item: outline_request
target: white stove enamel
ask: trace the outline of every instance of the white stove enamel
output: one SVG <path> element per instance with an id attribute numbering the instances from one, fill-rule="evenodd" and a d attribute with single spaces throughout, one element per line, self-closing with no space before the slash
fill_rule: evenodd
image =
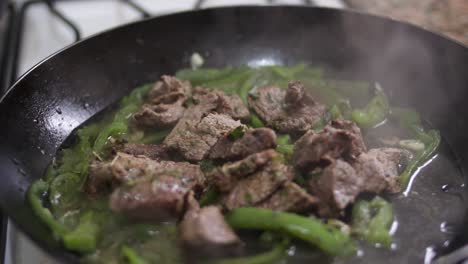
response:
<path id="1" fill-rule="evenodd" d="M 21 75 L 34 65 L 51 54 L 73 43 L 74 37 L 73 32 L 57 18 L 49 13 L 48 9 L 43 5 L 34 5 L 28 10 L 25 21 L 22 43 L 20 48 L 19 73 Z M 141 14 L 131 7 L 119 1 L 107 0 L 99 1 L 60 1 L 56 2 L 56 8 L 62 12 L 79 27 L 83 38 L 92 35 L 116 26 L 141 19 Z M 8 224 L 7 241 L 4 264 L 56 263 L 19 231 L 18 231 L 11 222 Z M 193 9 L 197 0 L 173 0 L 169 1 L 141 0 L 133 0 L 154 15 L 159 15 Z M 202 7 L 242 5 L 262 5 L 267 4 L 268 0 L 205 0 Z M 339 8 L 344 8 L 342 0 L 314 0 L 315 5 Z M 303 4 L 303 0 L 275 0 L 274 4 L 283 4 L 298 5 Z"/>

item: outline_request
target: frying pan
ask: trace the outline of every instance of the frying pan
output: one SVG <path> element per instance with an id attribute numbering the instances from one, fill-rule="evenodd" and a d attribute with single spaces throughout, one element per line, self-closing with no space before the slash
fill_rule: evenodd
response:
<path id="1" fill-rule="evenodd" d="M 464 174 L 468 167 L 468 113 L 467 109 L 468 89 L 468 49 L 441 36 L 407 24 L 350 11 L 301 7 L 255 7 L 249 6 L 212 9 L 175 14 L 146 20 L 121 27 L 84 40 L 51 56 L 34 67 L 19 79 L 1 100 L 0 107 L 0 205 L 18 227 L 34 241 L 53 256 L 67 263 L 77 261 L 77 256 L 66 252 L 52 237 L 46 227 L 37 220 L 25 199 L 25 193 L 32 182 L 42 176 L 61 144 L 73 130 L 92 116 L 116 101 L 136 86 L 157 80 L 161 74 L 169 74 L 187 66 L 192 52 L 198 52 L 204 55 L 207 67 L 245 64 L 255 66 L 270 64 L 292 64 L 303 62 L 323 66 L 333 72 L 336 78 L 367 80 L 379 82 L 389 95 L 393 104 L 412 107 L 423 114 L 425 122 L 440 130 L 444 140 L 439 155 L 423 175 L 415 180 L 413 191 L 405 198 L 395 198 L 400 226 L 397 232 L 402 250 L 382 250 L 363 258 L 362 262 L 414 263 L 424 261 L 424 247 L 410 254 L 410 248 L 440 242 L 439 227 L 441 217 L 455 226 L 464 221 Z M 457 191 L 455 195 L 447 194 L 439 189 L 445 184 Z M 422 212 L 417 210 L 431 210 L 431 216 L 421 220 Z M 429 191 L 433 193 L 431 199 L 420 195 Z M 419 226 L 424 226 L 428 232 L 420 232 Z M 419 183 L 425 183 L 424 187 L 417 188 Z"/>

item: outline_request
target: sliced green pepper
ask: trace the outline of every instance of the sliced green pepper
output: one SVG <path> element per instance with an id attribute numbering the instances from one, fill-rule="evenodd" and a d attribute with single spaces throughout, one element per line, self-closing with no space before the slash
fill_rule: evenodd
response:
<path id="1" fill-rule="evenodd" d="M 66 248 L 75 251 L 83 253 L 89 253 L 94 251 L 96 247 L 99 231 L 99 226 L 93 221 L 93 212 L 88 212 L 81 216 L 78 226 L 72 231 L 68 233 L 63 236 L 63 241 Z"/>
<path id="2" fill-rule="evenodd" d="M 138 255 L 136 251 L 126 246 L 122 246 L 122 247 L 121 251 L 123 256 L 125 257 L 129 264 L 146 264 L 147 262 L 142 258 Z"/>
<path id="3" fill-rule="evenodd" d="M 380 244 L 385 247 L 389 248 L 392 242 L 392 238 L 389 231 L 393 222 L 393 209 L 390 203 L 389 203 L 380 197 L 375 197 L 372 201 L 366 201 L 362 200 L 355 203 L 352 213 L 352 232 L 370 243 L 375 244 Z"/>
<path id="4" fill-rule="evenodd" d="M 199 200 L 200 207 L 201 206 L 206 206 L 214 203 L 219 199 L 220 195 L 219 191 L 215 188 L 214 187 L 210 187 L 209 189 L 202 194 Z"/>
<path id="5" fill-rule="evenodd" d="M 285 252 L 289 245 L 289 239 L 284 239 L 275 246 L 273 248 L 271 251 L 253 256 L 236 258 L 231 259 L 227 259 L 214 262 L 216 264 L 267 264 L 276 263 L 281 260 L 285 257 Z"/>
<path id="6" fill-rule="evenodd" d="M 282 135 L 278 136 L 276 143 L 277 144 L 276 151 L 287 156 L 288 157 L 292 155 L 294 150 L 294 144 L 291 143 L 291 140 L 289 135 L 287 133 L 286 135 Z"/>
<path id="7" fill-rule="evenodd" d="M 57 221 L 55 219 L 49 209 L 43 206 L 42 201 L 43 196 L 47 193 L 49 186 L 46 182 L 40 179 L 33 183 L 28 191 L 27 196 L 30 204 L 34 213 L 38 216 L 40 220 L 50 228 L 53 234 L 56 239 L 60 238 L 68 231 L 66 227 Z"/>
<path id="8" fill-rule="evenodd" d="M 253 128 L 260 128 L 265 127 L 264 123 L 261 120 L 256 114 L 252 113 L 251 112 L 250 119 L 250 123 Z"/>
<path id="9" fill-rule="evenodd" d="M 290 213 L 278 212 L 268 209 L 260 208 L 247 207 L 233 210 L 225 216 L 228 223 L 235 229 L 257 229 L 283 232 L 291 236 L 305 241 L 319 248 L 328 254 L 333 255 L 345 256 L 354 254 L 356 249 L 350 237 L 339 230 L 329 226 L 317 219 L 312 217 L 306 217 Z"/>
<path id="10" fill-rule="evenodd" d="M 388 100 L 386 96 L 382 91 L 378 91 L 376 96 L 372 99 L 364 109 L 358 109 L 351 112 L 351 119 L 359 125 L 359 126 L 369 128 L 377 125 L 385 120 L 387 115 L 390 111 Z"/>
<path id="11" fill-rule="evenodd" d="M 439 132 L 435 130 L 431 130 L 426 133 L 420 134 L 421 140 L 425 146 L 423 150 L 417 152 L 414 158 L 412 158 L 399 178 L 400 183 L 403 187 L 407 186 L 411 178 L 411 176 L 417 168 L 430 158 L 430 157 L 436 150 L 440 143 L 441 139 Z"/>

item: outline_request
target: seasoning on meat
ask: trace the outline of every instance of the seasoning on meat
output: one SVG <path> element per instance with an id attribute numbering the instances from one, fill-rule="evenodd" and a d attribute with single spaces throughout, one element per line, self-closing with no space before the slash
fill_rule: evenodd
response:
<path id="1" fill-rule="evenodd" d="M 287 183 L 266 200 L 255 206 L 259 207 L 271 209 L 277 211 L 284 211 L 300 213 L 311 209 L 315 208 L 319 202 L 318 198 L 310 195 L 303 189 L 298 185 L 292 182 L 287 182 Z"/>
<path id="2" fill-rule="evenodd" d="M 294 153 L 293 158 L 296 168 L 305 171 L 313 169 L 316 167 L 324 167 L 333 162 L 334 159 L 341 158 L 347 161 L 354 161 L 362 152 L 367 151 L 359 127 L 358 128 L 354 122 L 343 120 L 334 120 L 329 124 L 319 133 L 309 131 L 296 141 L 294 148 Z"/>
<path id="3" fill-rule="evenodd" d="M 218 141 L 213 147 L 210 152 L 209 157 L 210 159 L 221 160 L 234 160 L 241 159 L 251 154 L 259 152 L 268 149 L 275 148 L 276 144 L 276 135 L 274 131 L 268 128 L 258 128 L 256 129 L 248 129 L 240 138 L 236 139 L 232 139 L 229 135 L 225 136 Z"/>
<path id="4" fill-rule="evenodd" d="M 311 178 L 309 182 L 310 191 L 320 199 L 319 210 L 320 215 L 326 217 L 335 216 L 339 215 L 346 206 L 353 202 L 358 195 L 363 192 L 380 193 L 385 191 L 396 192 L 400 190 L 398 179 L 399 174 L 398 172 L 399 164 L 405 159 L 409 158 L 409 152 L 401 149 L 391 148 L 380 148 L 378 149 L 372 149 L 367 152 L 361 153 L 355 162 L 349 163 L 340 159 L 335 160 L 328 166 L 323 171 L 320 175 Z"/>
<path id="5" fill-rule="evenodd" d="M 151 128 L 165 128 L 174 126 L 183 115 L 186 108 L 184 105 L 187 100 L 191 95 L 191 86 L 189 82 L 185 81 L 181 81 L 176 78 L 171 76 L 163 75 L 160 81 L 156 82 L 153 88 L 148 94 L 147 102 L 142 106 L 140 110 L 133 115 L 134 120 L 137 126 Z"/>
<path id="6" fill-rule="evenodd" d="M 353 167 L 345 161 L 340 159 L 336 160 L 333 160 L 331 164 L 324 169 L 323 172 L 318 175 L 313 175 L 309 182 L 309 190 L 320 199 L 319 212 L 322 217 L 331 217 L 339 215 L 343 209 L 345 209 L 347 205 L 353 202 L 358 194 L 362 191 L 363 181 L 364 179 L 358 175 Z"/>
<path id="7" fill-rule="evenodd" d="M 196 104 L 187 109 L 184 115 L 164 141 L 167 146 L 180 154 L 185 159 L 193 161 L 199 161 L 205 158 L 210 150 L 217 142 L 221 138 L 229 134 L 234 129 L 241 125 L 240 121 L 232 119 L 229 115 L 217 113 L 216 111 L 219 107 L 220 101 L 218 93 L 212 92 L 197 92 L 194 96 L 194 100 Z"/>
<path id="8" fill-rule="evenodd" d="M 260 169 L 267 164 L 273 160 L 277 155 L 277 154 L 274 150 L 270 149 L 250 155 L 243 159 L 239 161 L 231 163 L 227 163 L 220 167 L 216 168 L 207 175 L 207 180 L 215 184 L 218 189 L 224 192 L 230 191 L 235 185 L 237 181 L 251 174 Z"/>
<path id="9" fill-rule="evenodd" d="M 208 154 L 211 148 L 217 143 L 220 138 L 229 134 L 232 130 L 241 125 L 241 123 L 230 118 L 229 116 L 222 114 L 211 113 L 199 120 L 189 118 L 195 114 L 189 112 L 192 110 L 188 109 L 189 114 L 180 120 L 180 121 L 167 137 L 164 142 L 167 146 L 177 152 L 187 160 L 196 161 L 203 160 Z"/>
<path id="10" fill-rule="evenodd" d="M 363 191 L 377 193 L 384 191 L 395 192 L 400 192 L 400 185 L 398 181 L 399 173 L 399 165 L 409 158 L 411 154 L 406 150 L 395 148 L 378 148 L 369 150 L 367 153 L 362 153 L 358 158 L 354 166 L 359 175 L 364 179 Z"/>
<path id="11" fill-rule="evenodd" d="M 193 198 L 193 193 L 189 193 L 187 197 L 187 205 L 188 209 L 179 226 L 179 238 L 183 246 L 190 250 L 202 251 L 203 254 L 216 255 L 221 252 L 225 254 L 228 251 L 237 250 L 242 243 L 230 226 L 226 222 L 220 208 L 215 206 L 211 206 L 200 208 L 198 202 Z"/>
<path id="12" fill-rule="evenodd" d="M 108 191 L 109 189 L 113 189 L 120 184 L 125 183 L 143 178 L 150 178 L 156 175 L 164 174 L 179 175 L 180 178 L 185 180 L 187 178 L 199 185 L 203 184 L 204 180 L 204 176 L 198 165 L 191 164 L 187 162 L 161 161 L 156 161 L 144 156 L 134 156 L 124 153 L 118 152 L 112 161 L 108 162 L 104 162 L 96 161 L 91 164 L 86 185 L 87 192 L 92 195 Z"/>
<path id="13" fill-rule="evenodd" d="M 193 99 L 195 103 L 203 103 L 203 98 L 209 94 L 216 98 L 216 107 L 214 111 L 220 114 L 224 114 L 229 116 L 236 120 L 247 121 L 250 115 L 249 111 L 247 107 L 242 100 L 238 95 L 226 95 L 224 92 L 215 90 L 211 91 L 206 88 L 202 87 L 195 87 Z"/>
<path id="14" fill-rule="evenodd" d="M 221 201 L 222 205 L 229 210 L 240 207 L 256 205 L 267 198 L 286 182 L 292 179 L 293 175 L 290 168 L 284 164 L 278 157 L 278 153 L 271 149 L 256 153 L 251 155 L 242 160 L 217 168 L 208 175 L 208 181 L 213 182 L 223 194 Z"/>
<path id="15" fill-rule="evenodd" d="M 110 207 L 113 211 L 120 212 L 134 219 L 143 220 L 165 221 L 178 219 L 182 215 L 184 206 L 184 196 L 194 187 L 194 182 L 185 180 L 173 175 L 169 172 L 167 173 L 161 173 L 150 178 L 145 178 L 134 183 L 122 186 L 118 188 L 111 194 L 109 202 Z"/>
<path id="16" fill-rule="evenodd" d="M 119 151 L 133 156 L 138 156 L 142 155 L 147 157 L 153 160 L 170 160 L 171 156 L 168 149 L 165 145 L 161 144 L 155 145 L 157 144 L 143 144 L 131 143 L 127 143 L 116 149 Z"/>
<path id="17" fill-rule="evenodd" d="M 325 112 L 325 106 L 314 100 L 305 90 L 303 85 L 298 81 L 294 81 L 289 83 L 287 90 L 282 89 L 276 86 L 268 86 L 258 89 L 255 93 L 251 93 L 248 99 L 249 105 L 263 121 L 268 126 L 276 129 L 280 132 L 287 133 L 302 133 L 310 129 L 314 123 L 320 119 Z"/>
<path id="18" fill-rule="evenodd" d="M 272 161 L 260 170 L 243 179 L 239 180 L 233 189 L 228 194 L 223 197 L 222 202 L 223 206 L 227 209 L 230 210 L 241 207 L 254 206 L 263 201 L 267 198 L 286 182 L 293 179 L 293 174 L 287 166 L 277 161 Z"/>

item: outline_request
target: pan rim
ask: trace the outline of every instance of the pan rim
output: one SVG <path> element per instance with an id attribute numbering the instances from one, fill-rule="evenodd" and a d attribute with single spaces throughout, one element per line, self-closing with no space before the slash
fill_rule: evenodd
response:
<path id="1" fill-rule="evenodd" d="M 25 72 L 19 76 L 9 88 L 0 97 L 0 104 L 4 101 L 11 92 L 26 76 L 46 62 L 64 52 L 89 40 L 104 36 L 104 35 L 116 32 L 120 30 L 156 19 L 165 18 L 193 13 L 198 13 L 222 10 L 245 9 L 259 8 L 260 9 L 279 9 L 283 8 L 298 9 L 305 9 L 303 8 L 322 10 L 329 12 L 333 12 L 346 13 L 355 16 L 362 16 L 397 24 L 417 30 L 421 32 L 428 33 L 443 40 L 448 43 L 454 44 L 468 52 L 468 44 L 465 44 L 458 40 L 452 38 L 440 32 L 435 31 L 404 21 L 397 20 L 393 18 L 374 14 L 354 9 L 342 9 L 330 7 L 307 6 L 303 5 L 300 6 L 296 5 L 240 5 L 236 6 L 216 7 L 195 10 L 180 11 L 173 13 L 150 17 L 135 21 L 130 22 L 102 31 L 98 32 L 62 48 L 47 56 L 35 64 Z"/>

